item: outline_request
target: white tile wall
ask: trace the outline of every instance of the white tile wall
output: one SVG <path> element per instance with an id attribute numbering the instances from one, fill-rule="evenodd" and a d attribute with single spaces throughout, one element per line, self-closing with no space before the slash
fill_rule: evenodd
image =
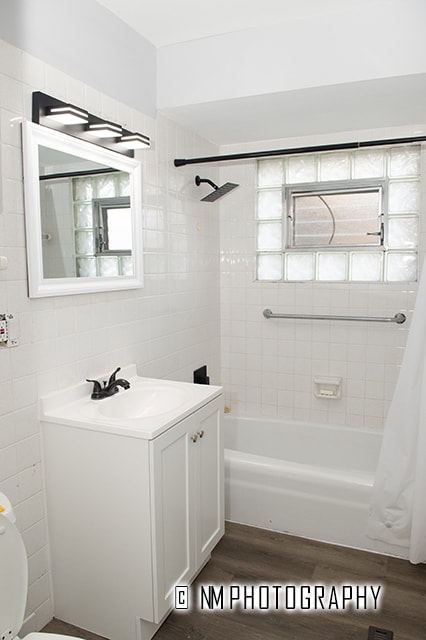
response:
<path id="1" fill-rule="evenodd" d="M 192 381 L 192 370 L 207 363 L 212 382 L 219 382 L 219 228 L 218 207 L 207 208 L 199 200 L 199 191 L 194 184 L 194 170 L 173 168 L 173 159 L 178 156 L 210 155 L 217 152 L 214 147 L 164 118 L 154 121 L 11 46 L 0 40 L 0 253 L 9 259 L 9 269 L 0 272 L 0 312 L 9 311 L 17 315 L 19 326 L 20 345 L 14 349 L 0 348 L 0 490 L 7 494 L 16 508 L 19 528 L 22 532 L 29 557 L 30 583 L 27 614 L 35 613 L 23 632 L 40 629 L 52 616 L 52 607 L 48 568 L 40 447 L 37 416 L 38 396 L 89 377 L 95 377 L 120 365 L 135 362 L 141 375 Z M 38 89 L 60 99 L 65 99 L 94 113 L 150 135 L 154 143 L 151 150 L 137 153 L 143 164 L 145 268 L 146 287 L 142 290 L 47 298 L 30 300 L 27 295 L 20 124 L 23 118 L 30 118 L 31 92 Z"/>
<path id="2" fill-rule="evenodd" d="M 221 181 L 233 181 L 242 185 L 221 202 L 221 301 L 222 379 L 226 393 L 226 403 L 234 413 L 249 415 L 264 415 L 382 430 L 398 373 L 416 297 L 417 283 L 360 284 L 356 283 L 272 283 L 255 281 L 255 210 L 256 160 L 229 164 L 221 169 Z M 301 320 L 266 320 L 261 313 L 267 307 L 278 313 L 391 316 L 400 310 L 407 314 L 408 320 L 405 325 Z M 314 379 L 318 376 L 342 376 L 342 396 L 339 400 L 319 399 L 314 396 Z M 334 137 L 336 142 L 395 137 L 409 133 L 393 130 L 370 132 L 351 132 Z M 276 149 L 331 142 L 328 136 L 326 140 L 281 140 L 256 143 L 259 149 Z M 424 204 L 421 218 L 420 248 L 423 256 L 425 245 Z M 234 146 L 221 149 L 221 153 L 234 153 L 246 149 Z M 425 151 L 423 150 L 423 176 L 426 175 Z M 423 204 L 425 201 L 425 180 L 423 180 Z"/>

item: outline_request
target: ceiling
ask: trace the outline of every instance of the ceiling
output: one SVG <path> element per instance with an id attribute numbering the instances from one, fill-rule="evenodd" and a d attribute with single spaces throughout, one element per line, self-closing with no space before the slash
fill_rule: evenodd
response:
<path id="1" fill-rule="evenodd" d="M 387 127 L 400 127 L 425 122 L 426 91 L 426 73 L 413 75 L 319 87 L 199 104 L 163 109 L 162 113 L 218 145 L 228 145 L 249 142 L 363 130 Z M 412 127 L 412 135 L 426 134 L 426 127 Z"/>
<path id="2" fill-rule="evenodd" d="M 338 11 L 343 0 L 264 0 L 257 2 L 246 0 L 169 0 L 97 0 L 97 2 L 109 10 L 156 46 L 160 47 L 186 41 L 257 27 L 273 25 L 296 17 L 323 15 L 330 11 Z M 356 4 L 368 6 L 372 0 L 358 0 Z"/>
<path id="3" fill-rule="evenodd" d="M 228 145 L 306 135 L 327 134 L 337 132 L 400 126 L 423 123 L 426 103 L 426 74 L 419 73 L 408 76 L 398 76 L 331 86 L 320 86 L 298 90 L 177 106 L 160 110 L 163 114 L 218 145 Z M 317 16 L 324 20 L 329 13 L 339 13 L 352 5 L 359 11 L 371 9 L 372 3 L 382 7 L 390 0 L 343 0 L 312 0 L 263 0 L 259 3 L 243 0 L 148 0 L 96 0 L 158 48 L 198 39 L 259 27 L 266 27 L 286 22 L 292 19 Z"/>

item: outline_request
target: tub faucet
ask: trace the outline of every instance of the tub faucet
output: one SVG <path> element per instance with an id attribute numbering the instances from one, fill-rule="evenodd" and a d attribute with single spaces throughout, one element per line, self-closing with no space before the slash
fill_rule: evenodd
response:
<path id="1" fill-rule="evenodd" d="M 119 366 L 110 376 L 108 381 L 104 380 L 102 385 L 98 380 L 85 379 L 87 382 L 91 382 L 94 384 L 93 389 L 91 396 L 91 399 L 102 399 L 113 395 L 118 392 L 120 386 L 124 389 L 130 388 L 130 383 L 126 380 L 122 378 L 116 379 L 116 374 L 121 370 Z"/>

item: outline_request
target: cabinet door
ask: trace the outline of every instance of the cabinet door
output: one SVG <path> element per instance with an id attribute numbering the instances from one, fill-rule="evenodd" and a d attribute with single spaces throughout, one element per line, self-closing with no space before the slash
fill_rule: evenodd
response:
<path id="1" fill-rule="evenodd" d="M 221 423 L 222 398 L 217 398 L 151 442 L 153 539 L 154 610 L 155 622 L 159 622 L 174 604 L 174 586 L 189 584 L 201 566 L 208 558 L 214 546 L 223 534 L 224 527 L 223 510 L 223 449 Z"/>
<path id="2" fill-rule="evenodd" d="M 192 452 L 190 438 L 193 422 L 190 417 L 167 431 L 152 442 L 151 456 L 153 475 L 152 491 L 153 499 L 153 535 L 154 551 L 153 555 L 154 575 L 154 603 L 155 621 L 159 622 L 174 603 L 174 586 L 188 583 L 193 573 L 192 542 L 192 533 L 194 526 L 194 510 L 192 506 L 191 490 L 193 465 L 189 463 Z"/>
<path id="3" fill-rule="evenodd" d="M 194 489 L 196 493 L 196 527 L 195 531 L 196 541 L 195 546 L 197 555 L 196 562 L 198 568 L 207 561 L 212 550 L 224 533 L 224 505 L 223 458 L 222 415 L 222 401 L 220 399 L 211 403 L 197 412 L 198 417 L 197 432 L 198 438 L 193 448 L 196 453 L 194 461 L 196 468 Z"/>

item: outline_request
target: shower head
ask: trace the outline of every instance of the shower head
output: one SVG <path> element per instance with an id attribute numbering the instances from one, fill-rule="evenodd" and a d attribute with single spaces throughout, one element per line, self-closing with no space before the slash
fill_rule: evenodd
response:
<path id="1" fill-rule="evenodd" d="M 209 179 L 201 178 L 197 175 L 195 178 L 195 182 L 198 187 L 202 183 L 209 183 L 213 188 L 215 190 L 200 200 L 202 201 L 213 202 L 230 192 L 232 190 L 240 185 L 234 183 L 228 182 L 223 185 L 219 187 L 213 182 Z"/>

